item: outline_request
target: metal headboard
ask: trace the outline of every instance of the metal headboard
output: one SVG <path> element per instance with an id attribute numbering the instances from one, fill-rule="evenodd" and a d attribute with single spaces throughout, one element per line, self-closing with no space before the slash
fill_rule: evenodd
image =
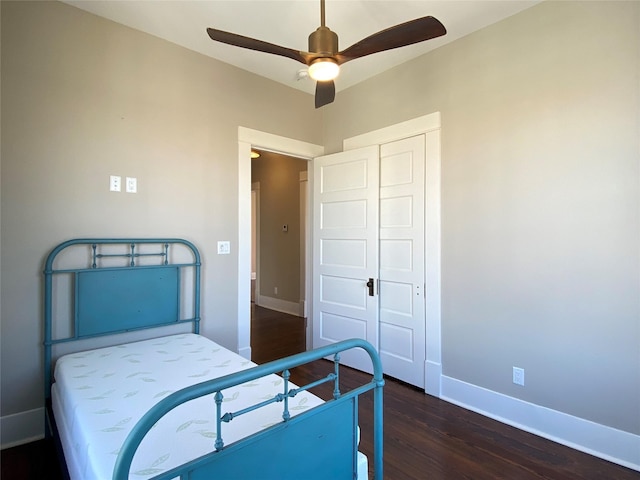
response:
<path id="1" fill-rule="evenodd" d="M 200 255 L 196 247 L 187 240 L 172 238 L 142 239 L 138 238 L 100 239 L 71 239 L 55 247 L 48 256 L 45 264 L 44 327 L 45 398 L 50 398 L 52 347 L 57 344 L 95 337 L 182 323 L 192 323 L 194 332 L 199 334 L 200 310 Z M 72 298 L 69 315 L 72 330 L 61 338 L 53 336 L 54 308 L 54 278 L 57 274 L 70 276 Z M 183 272 L 193 269 L 193 279 L 189 280 L 190 300 L 189 316 L 183 319 Z M 189 258 L 170 263 L 170 256 L 177 247 L 181 250 L 179 254 Z M 63 252 L 69 255 L 68 265 L 54 266 L 65 263 Z"/>

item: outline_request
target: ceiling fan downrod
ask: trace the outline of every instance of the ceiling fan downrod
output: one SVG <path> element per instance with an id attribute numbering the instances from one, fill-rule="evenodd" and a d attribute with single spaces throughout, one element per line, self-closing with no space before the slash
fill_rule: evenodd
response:
<path id="1" fill-rule="evenodd" d="M 309 51 L 313 56 L 308 65 L 308 70 L 310 77 L 319 82 L 327 82 L 331 81 L 337 77 L 340 69 L 339 64 L 334 57 L 338 50 L 338 35 L 325 26 L 325 1 L 321 0 L 321 25 L 314 32 L 309 35 L 308 41 Z"/>
<path id="2" fill-rule="evenodd" d="M 338 38 L 337 34 L 329 29 L 325 24 L 325 1 L 321 0 L 321 25 L 313 32 L 308 36 L 308 42 L 309 52 L 315 54 L 319 57 L 330 57 L 334 55 L 338 52 Z"/>

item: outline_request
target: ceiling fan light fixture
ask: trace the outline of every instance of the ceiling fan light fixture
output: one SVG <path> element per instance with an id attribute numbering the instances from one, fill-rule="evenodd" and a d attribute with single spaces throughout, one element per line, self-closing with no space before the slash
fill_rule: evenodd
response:
<path id="1" fill-rule="evenodd" d="M 301 63 L 307 66 L 308 75 L 316 81 L 315 104 L 316 109 L 331 103 L 335 100 L 335 85 L 333 81 L 338 75 L 341 64 L 373 54 L 411 45 L 441 36 L 446 34 L 446 29 L 439 20 L 431 16 L 422 17 L 387 28 L 360 40 L 343 51 L 339 51 L 337 34 L 329 29 L 325 23 L 325 0 L 320 0 L 320 26 L 308 36 L 309 51 L 305 52 L 237 34 L 211 28 L 207 28 L 208 35 L 214 41 L 251 50 L 285 57 Z M 300 70 L 297 77 L 298 80 L 303 77 Z"/>
<path id="2" fill-rule="evenodd" d="M 311 63 L 308 69 L 309 75 L 312 78 L 317 81 L 328 81 L 333 80 L 339 75 L 340 67 L 334 59 L 330 58 L 319 58 Z"/>

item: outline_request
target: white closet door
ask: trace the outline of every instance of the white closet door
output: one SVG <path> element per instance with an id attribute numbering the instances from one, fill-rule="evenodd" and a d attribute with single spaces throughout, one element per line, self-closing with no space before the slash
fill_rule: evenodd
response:
<path id="1" fill-rule="evenodd" d="M 379 276 L 380 280 L 379 331 L 379 350 L 385 374 L 419 387 L 424 388 L 424 374 L 426 354 L 425 341 L 425 245 L 424 241 L 425 175 L 425 136 L 421 135 L 380 146 L 380 181 Z"/>
<path id="2" fill-rule="evenodd" d="M 351 338 L 363 338 L 378 347 L 378 301 L 377 290 L 372 297 L 367 283 L 371 277 L 374 285 L 378 275 L 378 212 L 379 170 L 378 145 L 321 157 L 314 159 L 313 194 L 314 213 L 313 252 L 313 344 L 314 348 Z M 343 363 L 361 370 L 371 371 L 370 361 L 366 353 L 358 349 L 341 355 Z"/>
<path id="3" fill-rule="evenodd" d="M 313 346 L 317 347 L 353 337 L 366 339 L 379 350 L 385 373 L 424 389 L 426 351 L 425 324 L 425 135 L 413 137 L 385 144 L 317 158 L 314 162 L 314 285 Z M 345 363 L 355 368 L 369 371 L 369 360 L 359 352 L 342 356 Z M 374 280 L 374 296 L 370 296 L 367 283 L 370 278 Z"/>

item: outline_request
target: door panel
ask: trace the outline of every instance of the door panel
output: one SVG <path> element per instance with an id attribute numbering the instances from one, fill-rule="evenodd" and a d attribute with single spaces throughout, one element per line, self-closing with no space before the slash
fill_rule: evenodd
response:
<path id="1" fill-rule="evenodd" d="M 396 239 L 392 240 L 380 240 L 380 268 L 391 271 L 411 271 L 413 264 L 413 241 L 410 239 Z"/>
<path id="2" fill-rule="evenodd" d="M 320 157 L 314 159 L 314 275 L 313 346 L 318 347 L 349 338 L 363 338 L 378 347 L 378 296 L 368 296 L 367 280 L 378 276 L 378 206 L 379 172 L 378 147 L 376 146 Z M 343 363 L 362 370 L 371 371 L 370 362 L 366 353 L 359 349 L 341 354 Z"/>
<path id="3" fill-rule="evenodd" d="M 367 204 L 366 200 L 350 200 L 348 201 L 328 201 L 321 206 L 320 215 L 320 219 L 321 229 L 328 233 L 333 229 L 355 228 L 366 229 L 367 225 Z"/>
<path id="4" fill-rule="evenodd" d="M 381 350 L 384 350 L 387 357 L 392 356 L 399 361 L 409 364 L 413 361 L 414 353 L 413 348 L 413 333 L 412 329 L 399 327 L 388 323 L 382 323 L 380 335 Z"/>
<path id="5" fill-rule="evenodd" d="M 365 269 L 367 255 L 366 248 L 367 244 L 366 241 L 353 239 L 323 239 L 320 246 L 321 264 L 326 265 L 349 267 Z"/>
<path id="6" fill-rule="evenodd" d="M 403 317 L 409 322 L 413 314 L 413 289 L 411 284 L 396 282 L 392 282 L 381 280 L 381 290 L 384 290 L 385 295 L 380 297 L 380 310 L 388 314 Z"/>
<path id="7" fill-rule="evenodd" d="M 333 306 L 336 310 L 341 309 L 349 309 L 366 310 L 367 306 L 366 292 L 362 287 L 362 282 L 360 279 L 323 275 L 321 279 L 320 301 L 328 305 Z"/>
<path id="8" fill-rule="evenodd" d="M 424 200 L 425 136 L 418 136 L 382 145 L 380 151 L 380 308 L 379 316 L 380 328 L 380 354 L 386 374 L 420 387 L 424 387 L 425 340 L 424 259 Z"/>
<path id="9" fill-rule="evenodd" d="M 321 327 L 323 334 L 323 338 L 333 343 L 340 341 L 346 338 L 363 338 L 366 334 L 366 321 L 350 317 L 342 316 L 329 313 L 323 312 L 320 319 Z"/>
<path id="10" fill-rule="evenodd" d="M 314 347 L 353 337 L 364 338 L 378 348 L 386 374 L 423 388 L 426 352 L 424 287 L 425 283 L 424 219 L 425 205 L 425 135 L 415 137 L 365 149 L 354 150 L 314 159 L 314 210 L 316 218 L 314 232 Z M 343 361 L 352 367 L 370 371 L 369 361 L 362 352 L 343 354 Z M 377 280 L 379 291 L 370 297 L 366 284 L 369 278 Z"/>
<path id="11" fill-rule="evenodd" d="M 353 157 L 346 161 L 342 161 L 328 160 L 321 169 L 322 174 L 320 178 L 320 190 L 325 194 L 335 192 L 347 192 L 361 189 L 365 189 L 369 186 L 368 177 L 369 162 L 367 156 L 361 157 Z M 334 156 L 326 156 L 321 158 L 327 159 Z"/>

